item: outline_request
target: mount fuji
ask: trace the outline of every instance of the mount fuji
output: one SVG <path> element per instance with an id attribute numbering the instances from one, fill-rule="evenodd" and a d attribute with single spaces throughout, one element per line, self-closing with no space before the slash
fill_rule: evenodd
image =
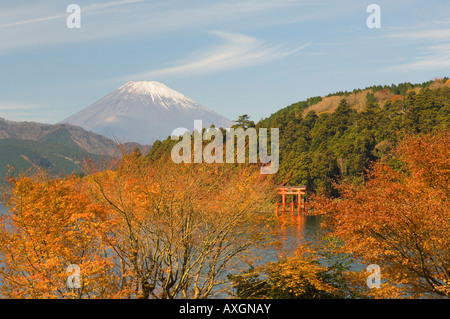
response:
<path id="1" fill-rule="evenodd" d="M 93 104 L 60 122 L 72 124 L 105 136 L 111 138 L 116 138 L 123 142 L 134 142 L 142 144 L 151 144 L 156 140 L 166 139 L 177 128 L 186 128 L 192 131 L 195 120 L 202 120 L 203 127 L 208 128 L 213 124 L 217 127 L 227 128 L 234 124 L 231 121 L 191 99 L 159 82 L 151 81 L 145 81 L 135 82 L 131 81 L 120 87 Z"/>

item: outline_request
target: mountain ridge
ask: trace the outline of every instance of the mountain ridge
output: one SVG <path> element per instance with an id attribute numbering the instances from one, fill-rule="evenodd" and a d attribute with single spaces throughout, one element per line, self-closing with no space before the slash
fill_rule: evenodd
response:
<path id="1" fill-rule="evenodd" d="M 45 141 L 65 145 L 70 144 L 93 154 L 115 156 L 119 155 L 116 144 L 113 140 L 96 133 L 87 131 L 77 126 L 69 124 L 50 124 L 25 121 L 11 121 L 0 117 L 0 139 L 15 138 L 20 140 Z"/>
<path id="2" fill-rule="evenodd" d="M 100 162 L 104 160 L 108 161 L 121 155 L 121 151 L 115 141 L 96 133 L 87 131 L 79 127 L 68 124 L 50 124 L 26 121 L 18 122 L 0 118 L 0 177 L 4 176 L 14 166 L 16 172 L 25 172 L 31 168 L 38 167 L 55 174 L 83 173 L 82 161 L 89 159 Z M 138 148 L 145 153 L 149 148 L 138 144 L 124 144 L 125 153 L 131 152 L 134 148 Z"/>
<path id="3" fill-rule="evenodd" d="M 421 89 L 428 88 L 434 90 L 439 88 L 450 87 L 450 78 L 446 76 L 442 78 L 438 78 L 420 83 L 402 82 L 402 83 L 387 85 L 374 85 L 363 88 L 355 89 L 351 91 L 341 91 L 328 94 L 324 96 L 314 96 L 302 101 L 296 102 L 288 106 L 282 107 L 261 121 L 266 125 L 271 122 L 271 119 L 279 114 L 286 112 L 290 112 L 296 117 L 301 115 L 304 119 L 309 111 L 313 111 L 318 115 L 327 113 L 330 114 L 336 110 L 341 100 L 344 99 L 349 103 L 350 107 L 358 112 L 363 111 L 368 103 L 375 103 L 382 107 L 387 102 L 392 103 L 397 99 L 403 99 L 410 92 L 419 93 Z"/>

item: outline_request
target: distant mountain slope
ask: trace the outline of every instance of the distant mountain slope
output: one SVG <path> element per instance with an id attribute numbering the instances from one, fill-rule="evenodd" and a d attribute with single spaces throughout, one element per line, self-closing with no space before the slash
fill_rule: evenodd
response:
<path id="1" fill-rule="evenodd" d="M 38 167 L 55 174 L 59 174 L 82 173 L 82 162 L 84 158 L 99 161 L 103 158 L 99 155 L 85 152 L 78 147 L 68 146 L 49 142 L 28 140 L 22 140 L 14 138 L 8 138 L 6 139 L 0 139 L 0 178 L 5 176 L 5 175 L 11 167 L 15 167 L 15 172 L 21 171 L 24 172 L 33 167 Z"/>
<path id="2" fill-rule="evenodd" d="M 192 130 L 195 120 L 202 120 L 204 128 L 213 124 L 218 127 L 230 127 L 233 123 L 220 115 L 210 110 L 193 100 L 159 82 L 152 82 L 142 81 L 140 82 L 129 82 L 88 107 L 62 121 L 61 123 L 70 123 L 112 138 L 114 137 L 123 142 L 136 142 L 142 144 L 152 144 L 155 140 L 166 139 L 174 129 L 181 127 Z"/>
<path id="3" fill-rule="evenodd" d="M 109 159 L 120 155 L 115 142 L 101 135 L 87 131 L 79 127 L 67 124 L 54 125 L 31 122 L 20 122 L 10 121 L 0 118 L 0 177 L 3 177 L 9 168 L 8 165 L 14 167 L 18 170 L 27 170 L 34 166 L 43 168 L 57 174 L 78 173 L 82 171 L 80 165 L 83 159 L 101 160 L 102 158 Z"/>
<path id="4" fill-rule="evenodd" d="M 89 132 L 79 127 L 68 124 L 59 124 L 55 125 L 32 122 L 16 122 L 0 118 L 0 139 L 13 138 L 24 140 L 41 141 L 79 148 L 89 153 L 101 155 L 118 155 L 117 145 L 114 141 L 94 132 Z"/>

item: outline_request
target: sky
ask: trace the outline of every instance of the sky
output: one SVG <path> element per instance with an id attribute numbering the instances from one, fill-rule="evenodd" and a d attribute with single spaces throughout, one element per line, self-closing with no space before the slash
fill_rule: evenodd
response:
<path id="1" fill-rule="evenodd" d="M 398 0 L 394 1 L 328 0 L 242 0 L 238 1 L 174 0 L 155 1 L 151 0 L 47 0 L 0 0 L 0 116 L 9 120 L 42 122 L 54 124 L 83 109 L 129 81 L 159 81 L 233 121 L 245 113 L 255 122 L 293 103 L 315 96 L 370 86 L 405 82 L 418 83 L 450 75 L 450 0 Z M 71 3 L 80 7 L 79 28 L 68 28 L 75 23 L 73 11 L 66 11 Z M 375 11 L 366 10 L 371 3 L 379 7 L 379 19 L 373 15 Z"/>

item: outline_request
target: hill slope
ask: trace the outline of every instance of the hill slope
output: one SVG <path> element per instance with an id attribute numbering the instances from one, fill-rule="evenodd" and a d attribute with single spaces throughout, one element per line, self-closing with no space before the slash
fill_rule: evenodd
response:
<path id="1" fill-rule="evenodd" d="M 11 138 L 0 140 L 0 151 L 2 155 L 0 157 L 0 177 L 3 177 L 11 167 L 15 167 L 15 172 L 20 171 L 24 172 L 33 167 L 37 167 L 42 168 L 54 174 L 59 174 L 82 173 L 82 159 L 87 158 L 95 160 L 101 160 L 101 156 L 90 153 L 86 153 L 77 148 L 47 142 L 28 140 L 22 140 Z"/>
<path id="2" fill-rule="evenodd" d="M 50 142 L 67 146 L 76 147 L 90 153 L 101 155 L 117 155 L 117 148 L 114 141 L 99 134 L 93 133 L 76 126 L 68 124 L 59 124 L 55 125 L 32 122 L 16 122 L 0 118 L 0 139 L 11 138 L 26 140 Z"/>
<path id="3" fill-rule="evenodd" d="M 25 171 L 34 166 L 40 167 L 46 169 L 50 172 L 57 174 L 61 173 L 65 174 L 82 172 L 80 165 L 83 159 L 101 160 L 103 158 L 108 159 L 119 155 L 118 149 L 114 141 L 95 133 L 86 131 L 79 127 L 67 124 L 61 125 L 54 125 L 31 122 L 17 122 L 0 119 L 0 177 L 4 176 L 11 166 L 20 171 Z"/>
<path id="4" fill-rule="evenodd" d="M 311 191 L 333 191 L 332 182 L 341 179 L 351 179 L 357 182 L 363 182 L 365 178 L 365 171 L 373 161 L 383 158 L 391 164 L 396 165 L 389 152 L 396 144 L 399 139 L 406 134 L 418 134 L 428 132 L 450 128 L 450 83 L 429 81 L 403 91 L 403 95 L 396 91 L 399 87 L 407 87 L 406 83 L 392 86 L 393 91 L 389 90 L 390 94 L 383 88 L 366 93 L 374 95 L 378 92 L 385 94 L 387 98 L 376 100 L 370 95 L 362 106 L 356 107 L 351 98 L 366 90 L 355 90 L 355 92 L 338 95 L 339 99 L 336 105 L 328 110 L 317 113 L 313 105 L 301 109 L 297 106 L 284 108 L 256 125 L 260 127 L 280 127 L 280 167 L 277 177 L 279 183 L 291 185 L 307 185 Z"/>

